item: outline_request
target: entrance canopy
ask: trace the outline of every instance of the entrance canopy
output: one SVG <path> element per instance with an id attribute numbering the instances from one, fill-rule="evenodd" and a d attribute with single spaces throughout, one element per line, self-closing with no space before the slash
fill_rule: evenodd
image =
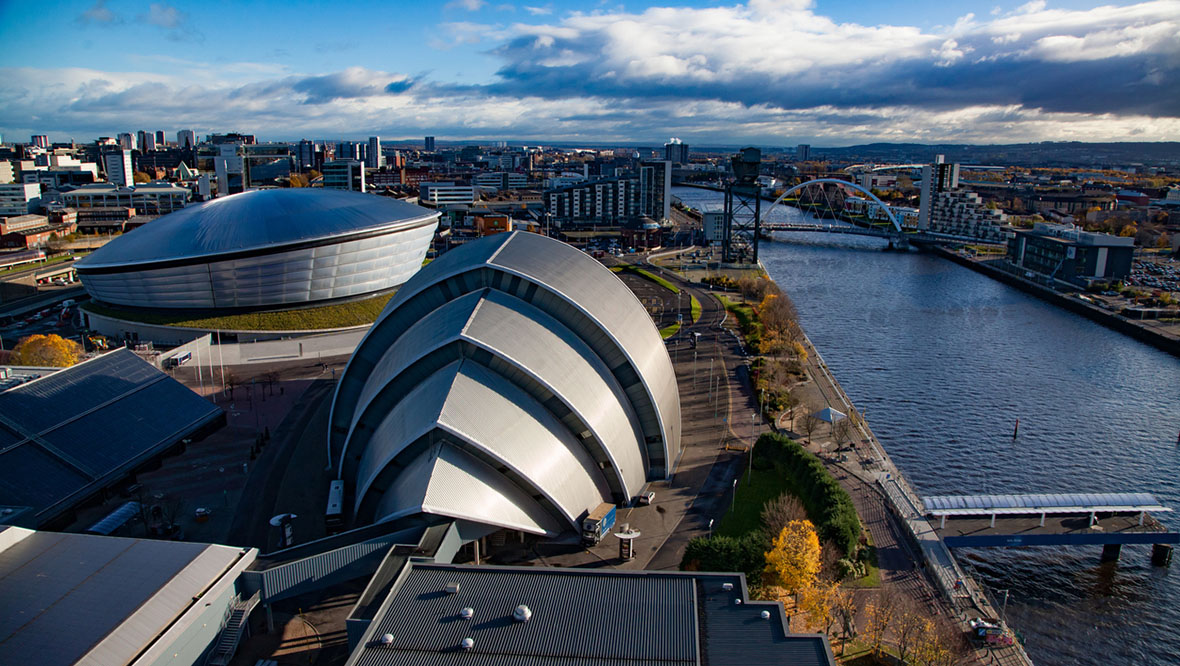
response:
<path id="1" fill-rule="evenodd" d="M 1088 514 L 1096 512 L 1122 513 L 1149 512 L 1168 512 L 1173 510 L 1160 504 L 1153 495 L 1146 493 L 1070 493 L 1066 494 L 996 495 L 964 496 L 931 496 L 922 499 L 927 514 L 935 516 L 955 516 L 1008 514 L 1015 515 L 1062 514 Z"/>

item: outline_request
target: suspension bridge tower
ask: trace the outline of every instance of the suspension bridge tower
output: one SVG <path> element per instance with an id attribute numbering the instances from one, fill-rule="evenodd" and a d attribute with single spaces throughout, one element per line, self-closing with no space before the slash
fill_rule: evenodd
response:
<path id="1" fill-rule="evenodd" d="M 725 188 L 724 205 L 723 258 L 724 263 L 757 263 L 761 210 L 761 188 L 757 182 L 762 152 L 758 149 L 750 147 L 743 149 L 731 158 L 731 165 L 736 179 Z"/>

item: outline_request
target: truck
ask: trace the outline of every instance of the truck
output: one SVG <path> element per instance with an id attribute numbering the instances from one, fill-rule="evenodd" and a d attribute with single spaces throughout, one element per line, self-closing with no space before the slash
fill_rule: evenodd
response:
<path id="1" fill-rule="evenodd" d="M 614 525 L 616 518 L 616 505 L 609 503 L 602 503 L 587 515 L 582 522 L 582 540 L 584 545 L 591 546 L 598 544 Z"/>

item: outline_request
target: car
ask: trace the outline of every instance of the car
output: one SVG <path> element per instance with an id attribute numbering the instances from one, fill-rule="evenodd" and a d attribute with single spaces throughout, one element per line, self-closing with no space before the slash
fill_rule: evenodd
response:
<path id="1" fill-rule="evenodd" d="M 650 491 L 640 494 L 636 499 L 636 503 L 639 505 L 650 505 L 654 503 L 655 493 Z"/>

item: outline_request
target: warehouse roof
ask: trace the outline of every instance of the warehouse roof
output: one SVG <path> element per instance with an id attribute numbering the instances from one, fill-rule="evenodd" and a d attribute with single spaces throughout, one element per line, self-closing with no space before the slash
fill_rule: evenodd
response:
<path id="1" fill-rule="evenodd" d="M 17 527 L 0 526 L 0 621 L 0 663 L 107 664 L 129 664 L 212 586 L 241 565 L 250 551 L 226 546 L 31 531 Z"/>
<path id="2" fill-rule="evenodd" d="M 218 418 L 223 411 L 128 350 L 122 348 L 0 393 L 0 503 L 32 507 L 40 524 L 69 508 L 74 502 L 115 481 L 141 463 Z"/>
<path id="3" fill-rule="evenodd" d="M 119 237 L 78 262 L 79 270 L 169 262 L 248 252 L 326 240 L 340 241 L 369 234 L 385 233 L 435 222 L 439 213 L 392 198 L 347 191 L 317 188 L 294 188 L 249 191 L 190 206 L 161 217 L 130 234 Z"/>
<path id="4" fill-rule="evenodd" d="M 775 664 L 805 666 L 835 663 L 823 635 L 788 635 L 781 605 L 776 602 L 750 602 L 741 574 L 724 574 L 444 565 L 409 562 L 349 662 L 349 666 L 483 664 L 521 664 L 599 666 L 702 664 L 757 666 Z M 520 621 L 513 615 L 521 604 L 528 608 L 528 621 Z"/>

